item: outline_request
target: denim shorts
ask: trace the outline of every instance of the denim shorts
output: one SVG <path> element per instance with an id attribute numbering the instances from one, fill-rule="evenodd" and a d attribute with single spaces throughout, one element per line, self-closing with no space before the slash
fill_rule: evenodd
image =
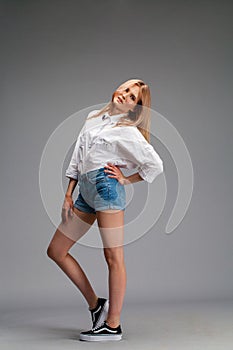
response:
<path id="1" fill-rule="evenodd" d="M 108 177 L 111 173 L 104 172 L 105 167 L 101 167 L 101 168 L 93 170 L 78 176 L 79 194 L 73 206 L 82 211 L 90 213 L 96 213 L 96 211 L 104 210 L 109 209 L 116 209 L 125 210 L 126 204 L 126 196 L 125 189 L 124 185 L 121 185 L 117 179 Z"/>

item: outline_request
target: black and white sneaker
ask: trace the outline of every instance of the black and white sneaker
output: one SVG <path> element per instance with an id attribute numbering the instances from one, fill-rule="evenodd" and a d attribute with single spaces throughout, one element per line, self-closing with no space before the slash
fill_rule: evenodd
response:
<path id="1" fill-rule="evenodd" d="M 122 338 L 122 332 L 121 325 L 115 328 L 109 327 L 105 319 L 105 321 L 100 326 L 92 329 L 88 331 L 84 331 L 80 333 L 80 340 L 89 341 L 100 341 L 117 340 L 121 340 Z"/>
<path id="2" fill-rule="evenodd" d="M 103 298 L 98 298 L 97 306 L 93 309 L 91 311 L 90 307 L 89 310 L 91 313 L 92 320 L 93 326 L 92 324 L 92 329 L 96 327 L 100 326 L 107 317 L 109 306 L 109 302 L 107 299 Z"/>

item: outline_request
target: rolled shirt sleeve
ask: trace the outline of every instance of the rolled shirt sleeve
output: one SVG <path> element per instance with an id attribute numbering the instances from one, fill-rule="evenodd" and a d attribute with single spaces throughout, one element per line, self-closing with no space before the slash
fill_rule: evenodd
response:
<path id="1" fill-rule="evenodd" d="M 78 180 L 78 168 L 77 157 L 80 140 L 79 141 L 80 137 L 78 137 L 70 162 L 68 167 L 65 172 L 65 176 L 69 178 L 72 178 Z"/>
<path id="2" fill-rule="evenodd" d="M 146 181 L 150 183 L 154 181 L 157 176 L 163 172 L 163 162 L 156 151 L 154 150 L 153 146 L 150 145 L 145 147 L 146 154 L 144 154 L 144 163 L 140 165 L 139 166 L 138 172 L 141 177 Z"/>
<path id="3" fill-rule="evenodd" d="M 138 173 L 143 179 L 149 183 L 153 182 L 157 176 L 163 172 L 163 161 L 155 150 L 153 146 L 149 143 L 147 141 L 141 133 L 137 128 L 130 128 L 130 132 L 127 139 L 122 137 L 119 142 L 118 146 L 127 159 L 135 163 L 138 167 Z"/>
<path id="4" fill-rule="evenodd" d="M 80 142 L 81 137 L 85 129 L 86 124 L 85 122 L 78 136 L 70 162 L 68 167 L 65 172 L 65 176 L 69 178 L 72 178 L 78 180 L 78 154 L 79 150 Z"/>

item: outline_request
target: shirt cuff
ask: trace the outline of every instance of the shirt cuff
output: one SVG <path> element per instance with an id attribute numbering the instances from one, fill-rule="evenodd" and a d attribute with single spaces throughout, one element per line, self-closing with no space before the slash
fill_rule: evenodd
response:
<path id="1" fill-rule="evenodd" d="M 157 163 L 159 164 L 155 167 L 149 167 L 145 164 L 139 167 L 138 172 L 141 177 L 146 181 L 149 183 L 152 183 L 155 179 L 157 176 L 163 172 L 163 163 L 161 162 L 162 163 Z"/>
<path id="2" fill-rule="evenodd" d="M 66 169 L 65 175 L 66 177 L 71 178 L 77 180 L 78 180 L 78 174 L 76 173 L 71 172 L 67 170 Z"/>

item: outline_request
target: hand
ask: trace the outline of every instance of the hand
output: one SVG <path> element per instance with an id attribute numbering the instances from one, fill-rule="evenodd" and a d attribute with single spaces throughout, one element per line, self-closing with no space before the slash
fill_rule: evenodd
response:
<path id="1" fill-rule="evenodd" d="M 126 177 L 124 175 L 118 167 L 109 162 L 108 161 L 108 165 L 103 168 L 107 168 L 103 171 L 111 174 L 113 175 L 107 175 L 112 178 L 116 178 L 121 185 L 124 185 L 126 181 Z"/>
<path id="2" fill-rule="evenodd" d="M 69 214 L 72 218 L 73 214 L 73 203 L 72 196 L 68 195 L 66 195 L 63 203 L 61 216 L 62 218 L 62 223 L 65 223 L 68 219 Z"/>

